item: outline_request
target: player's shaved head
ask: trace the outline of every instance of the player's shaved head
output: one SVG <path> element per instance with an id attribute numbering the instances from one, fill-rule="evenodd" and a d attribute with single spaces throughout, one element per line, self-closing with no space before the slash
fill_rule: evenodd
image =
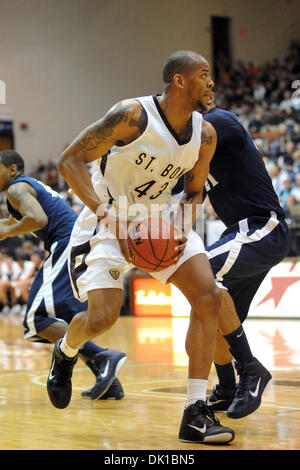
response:
<path id="1" fill-rule="evenodd" d="M 163 81 L 166 86 L 172 83 L 174 75 L 178 73 L 183 74 L 194 67 L 208 62 L 206 60 L 203 56 L 193 51 L 187 50 L 180 50 L 174 52 L 168 56 L 163 66 Z"/>
<path id="2" fill-rule="evenodd" d="M 16 151 L 8 149 L 0 152 L 0 162 L 8 169 L 11 165 L 15 164 L 18 170 L 19 171 L 23 173 L 24 171 L 24 161 L 22 157 Z"/>

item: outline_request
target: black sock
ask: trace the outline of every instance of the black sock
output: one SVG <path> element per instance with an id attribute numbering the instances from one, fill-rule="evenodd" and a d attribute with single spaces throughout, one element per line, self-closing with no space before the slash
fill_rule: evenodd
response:
<path id="1" fill-rule="evenodd" d="M 88 360 L 86 363 L 86 364 L 90 369 L 96 377 L 99 373 L 99 369 L 96 365 L 94 361 Z"/>
<path id="2" fill-rule="evenodd" d="M 224 336 L 224 338 L 230 346 L 230 350 L 233 356 L 237 361 L 241 363 L 245 363 L 254 362 L 255 360 L 250 349 L 247 338 L 242 325 L 230 334 Z"/>
<path id="3" fill-rule="evenodd" d="M 99 368 L 98 368 L 93 360 L 96 354 L 105 350 L 106 350 L 106 348 L 102 348 L 94 343 L 90 341 L 88 341 L 81 347 L 79 351 L 83 356 L 87 358 L 86 364 L 91 370 L 94 374 L 96 376 L 97 376 L 99 372 Z"/>
<path id="4" fill-rule="evenodd" d="M 105 350 L 107 349 L 105 348 L 103 348 L 90 341 L 88 341 L 80 348 L 79 352 L 84 356 L 89 359 L 93 359 L 96 354 Z"/>
<path id="5" fill-rule="evenodd" d="M 220 386 L 224 388 L 230 389 L 234 389 L 236 384 L 235 373 L 234 367 L 231 361 L 228 363 L 223 365 L 215 364 L 216 371 L 218 376 Z"/>

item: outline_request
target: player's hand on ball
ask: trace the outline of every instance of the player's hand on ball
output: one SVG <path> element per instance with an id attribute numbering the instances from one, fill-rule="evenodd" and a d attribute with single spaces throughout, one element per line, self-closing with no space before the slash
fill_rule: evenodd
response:
<path id="1" fill-rule="evenodd" d="M 175 248 L 176 254 L 176 258 L 174 259 L 174 263 L 175 265 L 183 254 L 184 250 L 186 247 L 187 239 L 183 231 L 180 235 L 178 232 L 178 235 L 174 237 L 179 243 Z"/>
<path id="2" fill-rule="evenodd" d="M 114 207 L 111 207 L 109 210 L 104 204 L 98 207 L 96 214 L 103 225 L 110 230 L 117 239 L 119 243 L 121 252 L 127 262 L 132 263 L 131 254 L 127 241 L 127 237 L 129 222 L 127 218 L 117 213 Z"/>

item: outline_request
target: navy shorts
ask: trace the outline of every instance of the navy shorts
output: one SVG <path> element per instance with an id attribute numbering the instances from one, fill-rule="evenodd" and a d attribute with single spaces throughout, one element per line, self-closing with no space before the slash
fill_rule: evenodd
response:
<path id="1" fill-rule="evenodd" d="M 271 212 L 270 217 L 251 217 L 243 220 L 225 230 L 218 241 L 206 248 L 210 263 L 217 282 L 227 289 L 233 299 L 239 317 L 242 323 L 247 316 L 252 300 L 263 280 L 271 268 L 280 262 L 288 255 L 290 243 L 288 229 L 285 221 L 277 216 L 275 212 Z"/>
<path id="2" fill-rule="evenodd" d="M 39 342 L 49 342 L 39 337 L 38 333 L 46 328 L 54 322 L 58 321 L 62 321 L 68 324 L 70 323 L 75 314 L 87 310 L 87 302 L 83 303 L 79 302 L 74 296 L 70 281 L 68 269 L 68 258 L 70 251 L 69 237 L 55 241 L 51 247 L 49 255 L 38 272 L 30 289 L 26 312 L 23 324 L 24 328 L 24 338 L 30 341 Z"/>

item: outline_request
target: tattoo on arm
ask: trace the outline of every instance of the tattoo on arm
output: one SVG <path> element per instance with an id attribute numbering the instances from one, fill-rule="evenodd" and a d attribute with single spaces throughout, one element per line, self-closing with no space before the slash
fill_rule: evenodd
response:
<path id="1" fill-rule="evenodd" d="M 20 202 L 23 198 L 24 200 L 24 189 L 22 192 L 22 189 L 18 187 L 19 186 L 15 184 L 10 186 L 7 196 L 8 196 L 8 199 L 12 206 L 16 209 L 18 209 L 20 205 Z"/>
<path id="2" fill-rule="evenodd" d="M 132 118 L 129 123 L 130 127 L 138 127 L 141 135 L 144 131 L 146 127 L 147 123 L 147 115 L 143 107 L 142 109 L 138 120 Z"/>
<path id="3" fill-rule="evenodd" d="M 138 129 L 137 135 L 133 138 L 136 138 L 141 135 L 144 131 L 147 125 L 148 120 L 146 111 L 143 108 L 140 113 L 138 120 L 134 118 L 131 118 L 129 122 L 129 127 L 134 127 Z M 116 143 L 117 146 L 123 146 L 129 143 L 130 143 L 130 141 L 118 140 Z"/>
<path id="4" fill-rule="evenodd" d="M 128 114 L 128 107 L 125 107 L 121 104 L 116 106 L 113 112 L 109 113 L 105 118 L 93 126 L 90 127 L 83 137 L 79 137 L 77 141 L 78 146 L 84 151 L 88 151 L 95 150 L 99 144 L 101 144 L 107 138 L 112 136 L 115 127 L 122 121 L 126 121 Z"/>
<path id="5" fill-rule="evenodd" d="M 207 135 L 206 131 L 204 130 L 202 130 L 201 137 L 201 143 L 209 145 L 213 144 L 212 143 L 212 137 L 211 135 Z"/>
<path id="6" fill-rule="evenodd" d="M 93 125 L 89 127 L 83 136 L 79 136 L 76 142 L 82 151 L 91 151 L 96 149 L 100 144 L 113 135 L 115 127 L 123 121 L 128 123 L 129 127 L 137 127 L 139 135 L 144 131 L 147 123 L 147 115 L 144 109 L 142 109 L 138 119 L 132 118 L 128 122 L 129 114 L 132 110 L 130 104 L 121 102 L 116 105 L 105 117 Z M 116 144 L 120 146 L 129 143 L 122 140 L 117 140 Z"/>
<path id="7" fill-rule="evenodd" d="M 189 185 L 189 184 L 193 182 L 195 178 L 195 176 L 193 173 L 189 172 L 185 175 L 184 182 L 184 194 L 181 200 L 182 203 L 184 203 L 188 202 L 190 196 Z"/>

